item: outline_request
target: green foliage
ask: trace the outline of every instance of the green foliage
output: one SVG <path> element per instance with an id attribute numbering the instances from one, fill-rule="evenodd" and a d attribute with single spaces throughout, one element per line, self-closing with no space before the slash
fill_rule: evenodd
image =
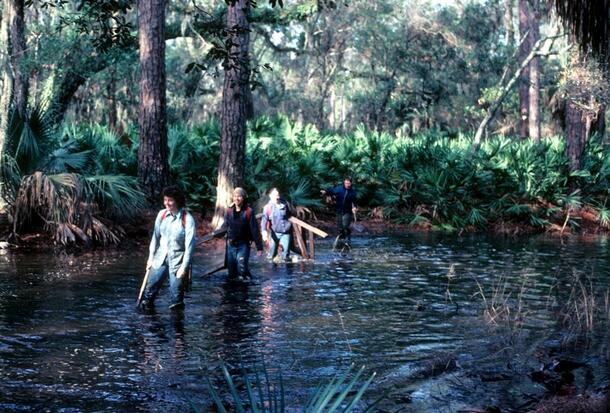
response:
<path id="1" fill-rule="evenodd" d="M 294 204 L 316 209 L 320 206 L 318 194 L 319 189 L 340 183 L 345 175 L 353 175 L 359 195 L 359 204 L 398 222 L 452 231 L 467 228 L 483 228 L 497 221 L 509 221 L 544 228 L 552 224 L 578 226 L 574 212 L 585 207 L 595 208 L 604 223 L 605 200 L 610 188 L 610 157 L 607 149 L 596 139 L 589 146 L 584 158 L 585 172 L 569 173 L 563 140 L 559 137 L 545 139 L 540 143 L 500 137 L 487 140 L 472 158 L 470 154 L 471 138 L 463 135 L 450 137 L 440 131 L 410 136 L 396 136 L 369 130 L 362 126 L 348 134 L 321 134 L 311 126 L 300 126 L 284 117 L 271 118 L 261 117 L 250 124 L 248 137 L 247 182 L 249 192 L 262 194 L 274 185 Z M 581 189 L 574 193 L 573 186 Z"/>
<path id="2" fill-rule="evenodd" d="M 118 242 L 122 230 L 112 225 L 108 218 L 119 220 L 135 216 L 146 204 L 145 196 L 140 189 L 135 177 L 123 174 L 132 170 L 135 160 L 133 150 L 119 142 L 118 138 L 106 129 L 98 125 L 86 127 L 67 127 L 60 131 L 55 128 L 49 112 L 39 106 L 31 109 L 24 119 L 14 112 L 10 114 L 8 132 L 2 168 L 4 182 L 2 195 L 9 205 L 13 219 L 13 230 L 16 234 L 24 226 L 41 225 L 54 235 L 56 241 L 65 244 L 80 242 L 88 244 L 95 241 L 105 244 Z"/>
<path id="3" fill-rule="evenodd" d="M 438 130 L 409 136 L 372 131 L 362 126 L 347 134 L 321 134 L 313 125 L 301 125 L 283 116 L 258 118 L 248 124 L 246 160 L 246 188 L 259 208 L 266 202 L 266 192 L 276 186 L 284 198 L 300 213 L 318 212 L 326 208 L 319 194 L 320 190 L 339 184 L 347 174 L 353 176 L 359 196 L 359 206 L 375 215 L 401 223 L 445 231 L 482 229 L 497 222 L 512 222 L 543 229 L 553 225 L 563 228 L 580 226 L 578 211 L 587 210 L 596 214 L 600 225 L 610 226 L 607 199 L 610 189 L 610 151 L 597 137 L 590 142 L 583 157 L 583 170 L 570 173 L 563 140 L 559 137 L 545 139 L 541 143 L 498 137 L 486 140 L 474 156 L 470 154 L 471 138 L 461 134 L 451 136 Z M 144 204 L 136 183 L 137 141 L 135 133 L 119 136 L 99 125 L 71 125 L 57 132 L 40 118 L 27 125 L 12 120 L 11 129 L 19 139 L 10 139 L 3 168 L 6 181 L 5 198 L 15 205 L 23 183 L 54 190 L 56 194 L 39 203 L 52 209 L 63 208 L 79 216 L 75 204 L 70 208 L 53 200 L 68 196 L 86 205 L 96 205 L 88 211 L 100 210 L 101 215 L 113 218 L 128 217 Z M 214 205 L 220 137 L 220 124 L 212 120 L 193 127 L 178 124 L 170 128 L 168 139 L 171 180 L 181 185 L 188 195 L 188 207 L 205 212 Z M 49 179 L 23 180 L 35 172 L 43 172 Z M 19 213 L 22 223 L 41 213 Z M 68 218 L 43 214 L 46 223 Z M 65 174 L 71 174 L 79 177 L 67 179 Z M 37 205 L 34 201 L 18 205 Z"/>
<path id="4" fill-rule="evenodd" d="M 216 197 L 216 189 L 217 169 L 220 150 L 220 127 L 217 121 L 211 121 L 198 126 L 190 130 L 183 126 L 174 126 L 169 129 L 168 138 L 169 154 L 168 158 L 171 177 L 171 181 L 179 184 L 187 195 L 187 203 L 191 208 L 200 209 L 213 205 Z"/>
<path id="5" fill-rule="evenodd" d="M 223 375 L 223 380 L 235 411 L 242 413 L 248 412 L 255 413 L 282 413 L 289 411 L 285 401 L 285 392 L 281 372 L 278 375 L 278 384 L 271 383 L 268 370 L 264 363 L 249 370 L 241 363 L 240 368 L 241 374 L 231 374 L 225 364 L 221 361 L 220 365 Z M 354 375 L 352 366 L 336 376 L 329 382 L 320 385 L 302 409 L 303 413 L 315 413 L 352 412 L 355 408 L 374 378 L 375 372 L 362 383 L 360 382 L 365 367 L 361 367 Z M 218 390 L 212 383 L 211 377 L 206 377 L 208 390 L 219 412 L 227 412 Z M 367 407 L 366 412 L 371 412 L 381 398 Z M 192 411 L 198 412 L 202 411 L 191 402 Z M 238 388 L 245 389 L 240 392 Z"/>

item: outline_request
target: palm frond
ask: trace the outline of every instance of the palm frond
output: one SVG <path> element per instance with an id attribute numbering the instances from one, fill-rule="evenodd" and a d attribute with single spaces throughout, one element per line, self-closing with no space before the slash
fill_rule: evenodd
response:
<path id="1" fill-rule="evenodd" d="M 94 202 L 111 215 L 125 218 L 137 215 L 140 211 L 146 207 L 146 196 L 139 186 L 137 178 L 123 175 L 96 175 L 83 177 L 83 199 L 89 202 Z"/>
<path id="2" fill-rule="evenodd" d="M 285 402 L 285 392 L 282 380 L 279 373 L 279 385 L 272 384 L 269 380 L 269 375 L 265 364 L 255 366 L 253 372 L 241 365 L 240 374 L 231 374 L 225 363 L 221 361 L 220 365 L 224 384 L 233 406 L 237 412 L 246 413 L 246 405 L 249 412 L 255 413 L 262 412 L 268 412 L 284 413 L 288 411 Z M 372 373 L 362 384 L 360 381 L 364 371 L 364 366 L 354 374 L 352 365 L 348 369 L 338 374 L 327 383 L 319 386 L 302 409 L 304 413 L 333 413 L 340 412 L 349 413 L 353 411 L 376 375 Z M 221 412 L 227 411 L 223 404 L 219 391 L 212 383 L 211 377 L 206 377 L 207 387 L 217 408 Z M 245 391 L 238 391 L 237 381 L 243 384 Z M 260 378 L 259 369 L 265 378 L 264 384 Z M 194 411 L 198 411 L 197 407 L 191 402 Z M 373 406 L 366 410 L 371 411 Z M 267 391 L 262 391 L 265 386 Z M 379 403 L 379 399 L 374 404 Z"/>

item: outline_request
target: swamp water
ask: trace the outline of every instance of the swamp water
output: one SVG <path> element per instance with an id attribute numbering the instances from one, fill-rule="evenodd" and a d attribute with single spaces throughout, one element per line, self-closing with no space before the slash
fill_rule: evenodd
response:
<path id="1" fill-rule="evenodd" d="M 387 394 L 380 407 L 384 411 L 427 412 L 453 412 L 468 407 L 525 410 L 547 390 L 527 377 L 558 354 L 586 364 L 574 371 L 577 391 L 592 390 L 609 383 L 610 353 L 608 289 L 610 285 L 610 245 L 606 237 L 590 240 L 533 238 L 511 239 L 478 236 L 414 235 L 403 237 L 356 237 L 353 254 L 343 257 L 330 252 L 330 241 L 317 242 L 317 261 L 276 266 L 252 255 L 250 267 L 256 278 L 252 284 L 227 284 L 224 271 L 202 279 L 196 275 L 220 259 L 199 249 L 195 261 L 193 291 L 187 294 L 184 315 L 168 310 L 167 289 L 162 290 L 153 314 L 142 314 L 134 308 L 146 256 L 144 251 L 123 256 L 106 253 L 62 258 L 47 254 L 9 253 L 0 254 L 0 412 L 187 412 L 191 401 L 205 411 L 213 411 L 205 380 L 206 376 L 220 376 L 219 357 L 234 366 L 241 357 L 246 365 L 264 359 L 273 382 L 281 369 L 287 404 L 297 411 L 322 380 L 328 380 L 354 363 L 378 374 L 366 393 L 365 402 Z"/>

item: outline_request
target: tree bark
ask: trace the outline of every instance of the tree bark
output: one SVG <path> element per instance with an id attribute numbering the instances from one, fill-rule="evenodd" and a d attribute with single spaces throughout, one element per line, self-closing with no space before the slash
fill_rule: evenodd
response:
<path id="1" fill-rule="evenodd" d="M 575 171 L 581 169 L 582 165 L 582 155 L 590 138 L 595 132 L 602 133 L 605 128 L 605 105 L 594 102 L 587 106 L 581 104 L 569 98 L 566 104 L 566 153 L 569 163 L 570 171 Z"/>
<path id="2" fill-rule="evenodd" d="M 231 202 L 233 189 L 238 186 L 243 186 L 244 181 L 246 140 L 246 122 L 248 113 L 250 69 L 249 46 L 249 24 L 248 20 L 250 0 L 237 0 L 228 4 L 226 25 L 229 33 L 230 51 L 231 58 L 226 63 L 221 114 L 221 141 L 219 163 L 218 167 L 217 196 L 214 217 L 212 223 L 212 227 L 218 227 L 222 225 L 226 209 Z"/>
<path id="3" fill-rule="evenodd" d="M 11 19 L 12 7 L 10 7 L 11 0 L 3 0 L 2 13 L 0 24 L 0 67 L 2 84 L 2 88 L 0 92 L 0 160 L 4 155 L 4 148 L 7 136 L 8 118 L 12 96 L 13 86 L 13 78 L 10 65 L 9 49 L 10 35 L 10 27 L 9 22 Z M 0 209 L 5 209 L 4 194 L 4 176 L 0 176 Z"/>
<path id="4" fill-rule="evenodd" d="M 141 73 L 140 86 L 139 124 L 138 176 L 141 183 L 151 199 L 157 202 L 168 179 L 168 157 L 167 134 L 166 105 L 165 45 L 165 0 L 139 0 L 138 5 L 139 52 Z"/>
<path id="5" fill-rule="evenodd" d="M 553 52 L 551 51 L 553 43 L 552 41 L 547 52 L 542 52 L 541 49 L 546 40 L 552 39 L 550 40 L 556 39 L 559 35 L 554 35 L 539 40 L 533 45 L 532 50 L 518 68 L 506 85 L 502 87 L 500 95 L 489 107 L 485 116 L 479 126 L 475 134 L 471 148 L 471 157 L 477 151 L 484 133 L 488 125 L 492 119 L 511 89 L 519 79 L 525 69 L 534 57 L 547 56 Z M 504 75 L 502 80 L 504 80 Z"/>
<path id="6" fill-rule="evenodd" d="M 514 4 L 514 0 L 505 0 L 505 12 L 504 17 L 506 30 L 507 34 L 507 38 L 509 43 L 514 41 L 515 35 L 515 30 L 513 22 L 514 16 L 514 9 L 513 11 Z"/>
<path id="7" fill-rule="evenodd" d="M 538 143 L 541 137 L 540 132 L 540 56 L 535 56 L 531 61 L 529 65 L 529 86 L 528 97 L 529 101 L 528 108 L 528 137 Z M 540 38 L 540 31 L 539 14 L 534 11 L 534 7 L 530 3 L 529 24 L 529 37 L 528 41 L 531 50 Z"/>
<path id="8" fill-rule="evenodd" d="M 522 70 L 519 86 L 519 136 L 523 139 L 529 138 L 529 108 L 530 76 L 530 64 Z M 528 40 L 530 39 L 523 40 L 524 35 L 530 37 L 531 7 L 528 0 L 519 0 L 518 6 L 519 12 L 519 23 L 520 43 L 518 55 L 518 59 L 520 64 L 524 61 L 531 51 L 533 43 Z"/>
<path id="9" fill-rule="evenodd" d="M 26 69 L 23 63 L 25 59 L 26 48 L 24 14 L 24 0 L 9 0 L 12 11 L 10 14 L 10 55 L 11 64 L 14 76 L 13 93 L 14 108 L 22 118 L 25 117 L 27 105 L 29 77 Z"/>

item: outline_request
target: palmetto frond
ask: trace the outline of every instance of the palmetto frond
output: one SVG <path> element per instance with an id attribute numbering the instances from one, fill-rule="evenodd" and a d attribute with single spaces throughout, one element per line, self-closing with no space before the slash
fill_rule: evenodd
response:
<path id="1" fill-rule="evenodd" d="M 285 413 L 289 411 L 286 402 L 286 397 L 281 372 L 278 376 L 278 383 L 273 383 L 264 363 L 247 369 L 243 364 L 239 367 L 240 374 L 231 374 L 225 363 L 221 362 L 223 389 L 214 386 L 210 377 L 206 377 L 207 388 L 219 412 L 227 413 L 221 394 L 226 393 L 232 404 L 237 412 L 266 413 L 266 412 Z M 329 382 L 320 384 L 314 393 L 301 410 L 305 413 L 333 413 L 337 412 L 350 413 L 354 410 L 375 377 L 375 372 L 367 378 L 363 378 L 364 367 L 355 372 L 352 365 L 349 368 L 333 377 Z M 365 412 L 373 411 L 374 407 L 383 399 L 383 395 L 369 405 Z M 202 411 L 191 402 L 192 409 L 196 412 Z M 240 393 L 239 388 L 245 389 Z"/>
<path id="2" fill-rule="evenodd" d="M 146 195 L 140 190 L 136 177 L 121 175 L 96 175 L 83 177 L 82 184 L 82 197 L 84 201 L 96 203 L 102 209 L 112 216 L 133 217 L 146 207 Z"/>

